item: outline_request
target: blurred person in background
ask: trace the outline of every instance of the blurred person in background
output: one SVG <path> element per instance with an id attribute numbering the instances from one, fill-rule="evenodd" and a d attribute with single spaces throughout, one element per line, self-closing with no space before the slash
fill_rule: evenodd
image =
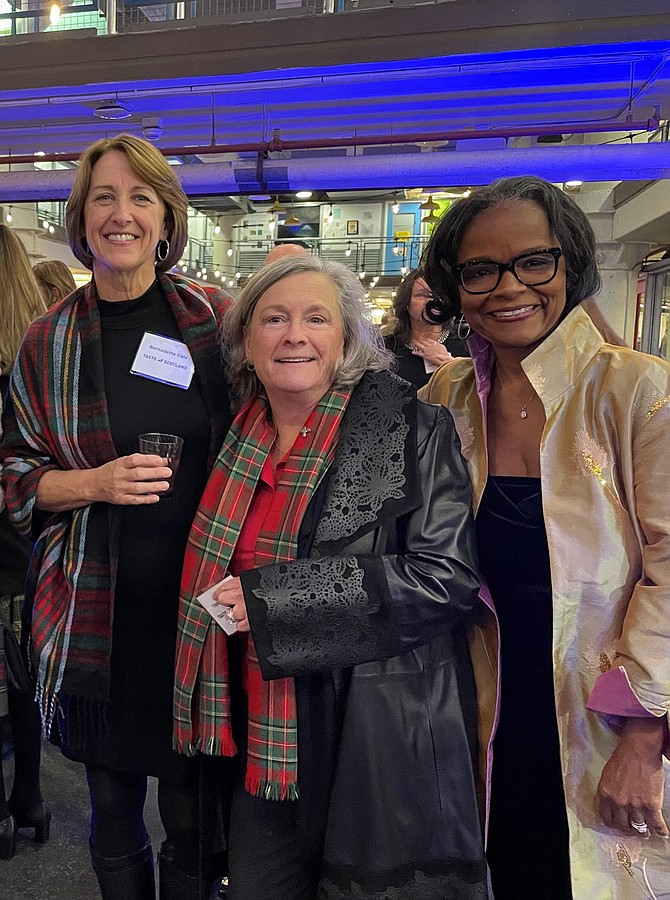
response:
<path id="1" fill-rule="evenodd" d="M 397 359 L 396 373 L 420 389 L 427 383 L 432 373 L 441 365 L 457 356 L 469 356 L 464 340 L 459 337 L 458 330 L 452 323 L 438 324 L 429 321 L 424 314 L 426 306 L 433 298 L 420 268 L 416 268 L 407 274 L 396 291 L 393 301 L 393 309 L 396 319 L 395 326 L 385 334 L 385 344 Z"/>
<path id="2" fill-rule="evenodd" d="M 15 854 L 17 830 L 23 828 L 32 829 L 36 842 L 45 842 L 49 837 L 50 811 L 42 797 L 40 781 L 41 729 L 39 708 L 34 698 L 35 690 L 21 658 L 21 616 L 25 583 L 32 543 L 19 534 L 10 522 L 4 501 L 4 493 L 0 487 L 0 725 L 9 717 L 14 753 L 14 779 L 11 793 L 8 800 L 2 769 L 2 739 L 0 734 L 0 859 L 9 859 Z M 0 282 L 3 286 L 0 298 L 0 410 L 8 385 L 9 377 L 25 331 L 36 317 L 47 310 L 32 272 L 28 255 L 22 243 L 9 227 L 0 223 Z"/>
<path id="3" fill-rule="evenodd" d="M 69 268 L 61 260 L 48 260 L 37 263 L 33 266 L 33 271 L 42 292 L 46 306 L 50 308 L 63 298 L 76 289 L 74 278 Z"/>
<path id="4" fill-rule="evenodd" d="M 198 760 L 184 758 L 172 750 L 172 701 L 179 587 L 186 538 L 209 471 L 230 421 L 218 332 L 232 298 L 214 287 L 204 287 L 171 272 L 187 243 L 187 199 L 173 170 L 153 144 L 128 134 L 96 142 L 83 153 L 66 210 L 68 238 L 74 254 L 94 277 L 29 328 L 14 369 L 4 420 L 3 458 L 6 501 L 13 522 L 37 543 L 31 562 L 27 602 L 32 654 L 44 720 L 67 758 L 85 763 L 91 802 L 91 857 L 103 900 L 155 900 L 153 853 L 143 816 L 148 775 L 158 777 L 158 806 L 167 837 L 159 856 L 160 900 L 197 900 L 208 895 L 209 881 L 204 869 Z M 138 453 L 138 436 L 149 431 L 182 436 L 183 452 L 170 497 L 163 497 L 173 473 L 163 457 Z"/>

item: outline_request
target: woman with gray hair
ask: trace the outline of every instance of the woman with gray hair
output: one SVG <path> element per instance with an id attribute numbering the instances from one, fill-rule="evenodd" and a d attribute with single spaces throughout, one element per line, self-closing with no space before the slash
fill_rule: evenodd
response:
<path id="1" fill-rule="evenodd" d="M 227 375 L 241 405 L 207 484 L 189 539 L 183 575 L 175 685 L 176 744 L 183 751 L 235 757 L 229 840 L 229 900 L 404 897 L 485 898 L 485 870 L 473 774 L 474 697 L 460 625 L 477 601 L 478 580 L 473 546 L 470 487 L 449 413 L 417 400 L 415 388 L 389 372 L 389 358 L 373 325 L 367 320 L 359 280 L 341 265 L 309 256 L 267 265 L 249 282 L 223 324 L 224 341 L 231 350 Z"/>

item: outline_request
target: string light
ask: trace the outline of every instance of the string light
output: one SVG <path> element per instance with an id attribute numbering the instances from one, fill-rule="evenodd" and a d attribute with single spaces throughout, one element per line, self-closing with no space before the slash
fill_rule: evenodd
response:
<path id="1" fill-rule="evenodd" d="M 346 257 L 350 257 L 352 251 L 351 246 L 351 241 L 349 241 L 347 245 L 347 249 L 345 251 L 345 255 Z"/>
<path id="2" fill-rule="evenodd" d="M 51 26 L 54 27 L 58 24 L 61 16 L 61 11 L 60 7 L 58 3 L 55 2 L 51 4 L 49 16 Z"/>
<path id="3" fill-rule="evenodd" d="M 233 253 L 233 243 L 231 239 L 229 247 L 226 252 L 228 257 L 232 257 Z"/>
<path id="4" fill-rule="evenodd" d="M 182 265 L 182 272 L 185 273 L 188 271 L 188 266 L 186 265 Z"/>
<path id="5" fill-rule="evenodd" d="M 220 278 L 221 274 L 220 270 L 217 269 L 215 272 L 215 276 L 216 278 Z"/>
<path id="6" fill-rule="evenodd" d="M 328 224 L 332 224 L 334 220 L 334 216 L 332 202 L 329 207 L 329 211 L 326 220 Z"/>
<path id="7" fill-rule="evenodd" d="M 50 223 L 49 222 L 47 219 L 44 219 L 42 223 L 43 227 L 45 230 L 49 230 Z"/>
<path id="8" fill-rule="evenodd" d="M 214 226 L 214 234 L 218 236 L 221 232 L 220 220 L 221 216 L 217 216 L 215 228 Z"/>
<path id="9" fill-rule="evenodd" d="M 5 217 L 7 223 L 11 223 L 13 219 L 13 218 L 11 210 L 12 210 L 12 206 L 10 205 L 8 209 L 8 211 Z"/>
<path id="10" fill-rule="evenodd" d="M 394 192 L 394 201 L 392 207 L 392 211 L 394 215 L 398 214 L 400 210 L 400 205 L 397 199 L 397 192 Z"/>

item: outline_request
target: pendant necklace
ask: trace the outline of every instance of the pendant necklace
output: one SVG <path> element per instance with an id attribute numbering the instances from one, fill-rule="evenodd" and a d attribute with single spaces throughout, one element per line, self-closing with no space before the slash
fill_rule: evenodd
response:
<path id="1" fill-rule="evenodd" d="M 536 396 L 535 391 L 526 403 L 520 406 L 518 399 L 505 387 L 500 371 L 496 368 L 496 373 L 500 382 L 503 391 L 511 397 L 520 408 L 520 418 L 523 419 L 527 418 L 527 408 Z"/>
<path id="2" fill-rule="evenodd" d="M 444 345 L 447 339 L 450 335 L 450 329 L 444 329 L 441 333 L 438 338 L 435 339 L 438 344 Z M 406 348 L 410 350 L 411 352 L 415 352 L 417 348 L 413 341 L 409 341 L 411 342 L 405 344 Z"/>

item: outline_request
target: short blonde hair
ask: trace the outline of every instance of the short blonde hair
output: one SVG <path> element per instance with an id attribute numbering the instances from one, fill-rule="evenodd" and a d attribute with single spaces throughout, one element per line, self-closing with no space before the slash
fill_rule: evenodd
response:
<path id="1" fill-rule="evenodd" d="M 45 304 L 49 308 L 76 289 L 76 284 L 70 270 L 65 263 L 59 260 L 46 260 L 33 265 L 33 272 L 41 289 Z"/>
<path id="2" fill-rule="evenodd" d="M 101 157 L 110 150 L 125 153 L 132 170 L 155 191 L 165 205 L 167 237 L 170 247 L 165 259 L 156 262 L 156 271 L 166 271 L 173 267 L 181 258 L 188 236 L 187 198 L 174 171 L 154 145 L 145 140 L 129 134 L 121 134 L 116 137 L 101 139 L 90 146 L 81 157 L 78 171 L 66 206 L 66 225 L 69 243 L 76 258 L 88 269 L 93 268 L 93 259 L 85 239 L 85 224 L 84 209 L 90 186 L 92 169 Z"/>
<path id="3" fill-rule="evenodd" d="M 2 287 L 0 294 L 0 374 L 7 375 L 11 372 L 25 331 L 34 319 L 47 310 L 39 287 L 32 271 L 28 254 L 23 244 L 13 231 L 6 225 L 0 223 L 0 283 Z"/>
<path id="4" fill-rule="evenodd" d="M 255 372 L 248 367 L 244 343 L 246 331 L 258 302 L 265 292 L 285 277 L 303 273 L 320 274 L 329 279 L 335 287 L 344 327 L 344 355 L 334 374 L 332 387 L 336 389 L 345 389 L 356 385 L 366 371 L 386 371 L 392 368 L 394 357 L 384 346 L 380 333 L 367 316 L 364 301 L 365 290 L 355 274 L 339 263 L 308 255 L 288 256 L 263 266 L 246 284 L 234 306 L 227 313 L 222 325 L 222 334 L 230 383 L 240 406 L 259 397 L 266 397 L 266 392 Z"/>

